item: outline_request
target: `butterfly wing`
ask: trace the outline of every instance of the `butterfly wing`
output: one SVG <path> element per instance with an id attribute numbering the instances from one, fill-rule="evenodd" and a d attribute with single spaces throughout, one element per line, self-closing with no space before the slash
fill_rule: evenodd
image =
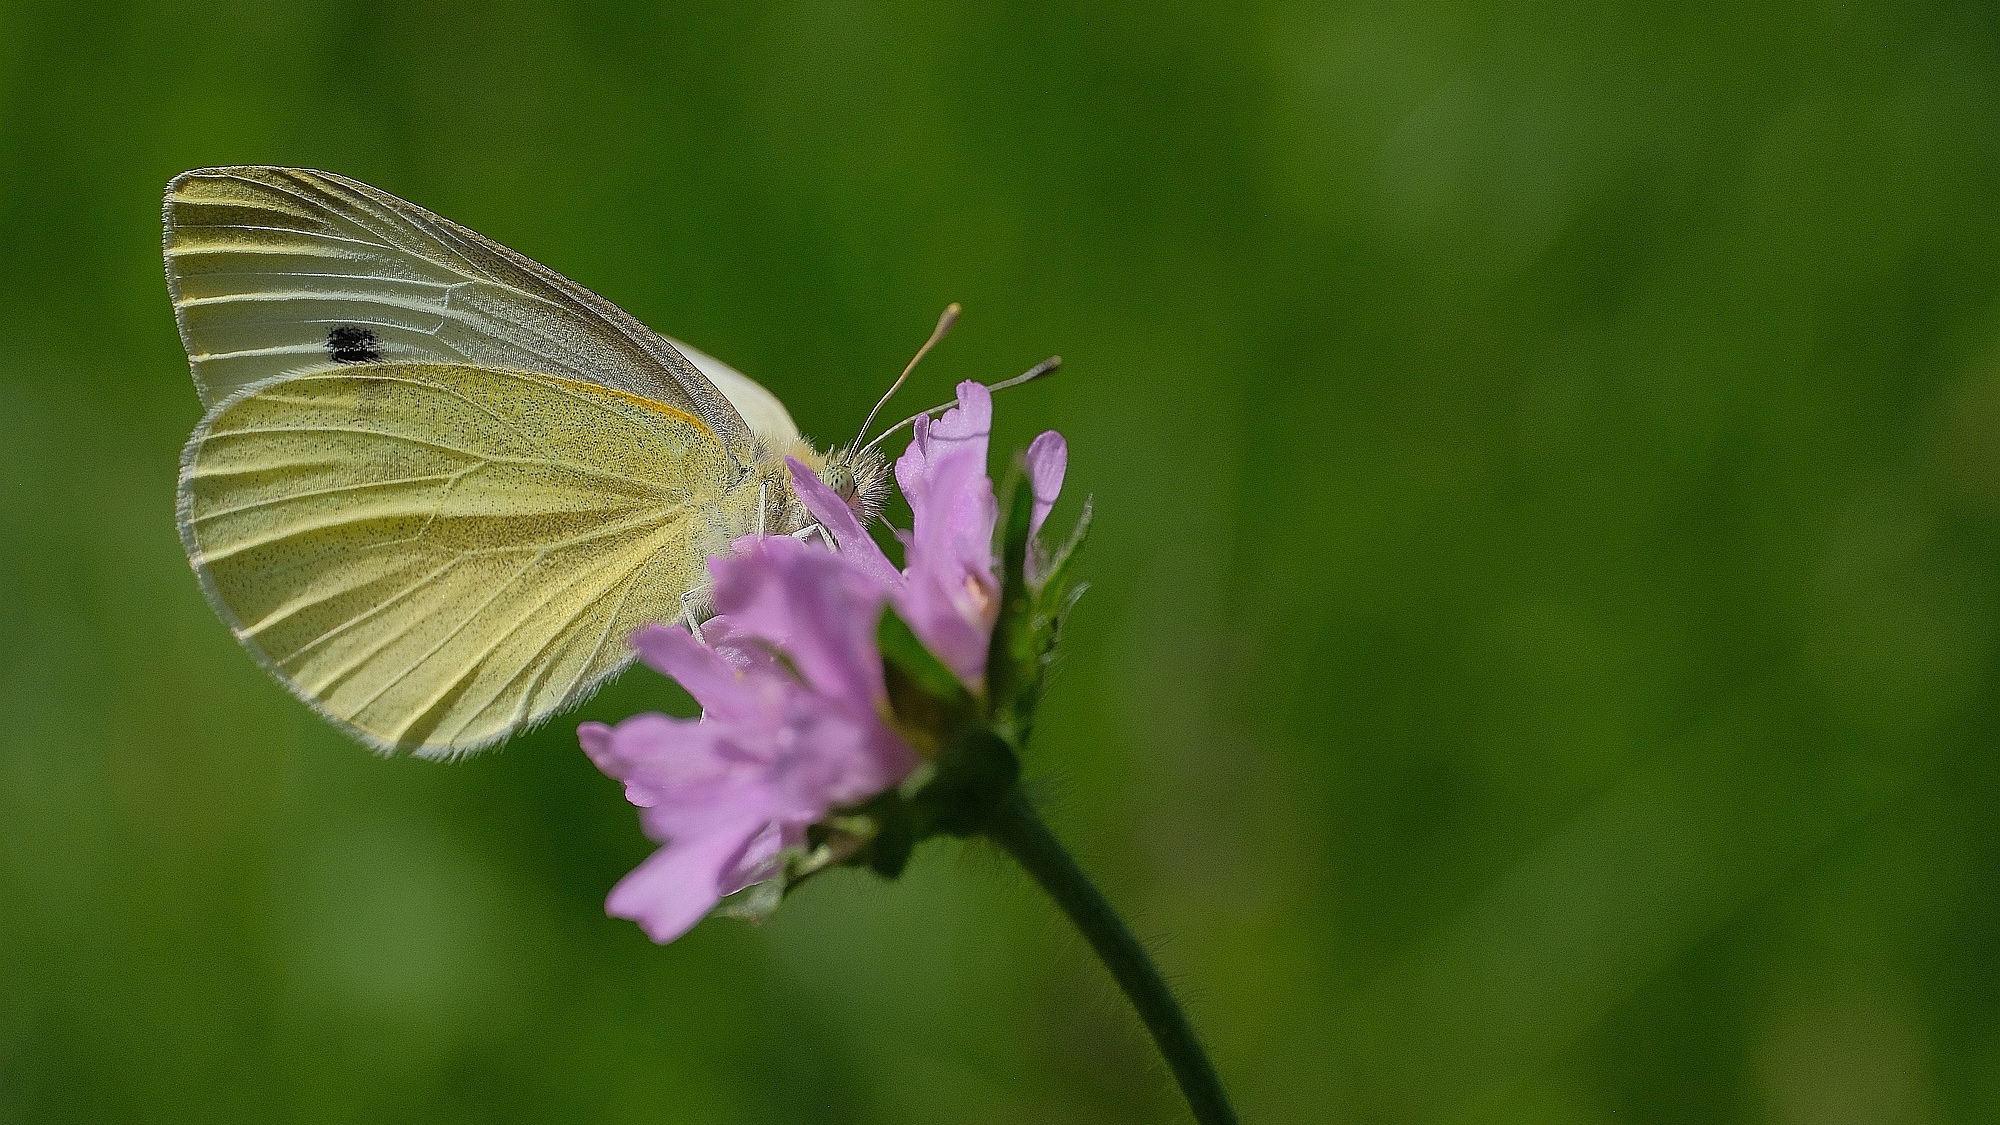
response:
<path id="1" fill-rule="evenodd" d="M 305 169 L 248 166 L 195 170 L 169 183 L 164 204 L 166 274 L 177 320 L 204 406 L 213 407 L 237 389 L 277 375 L 333 366 L 381 362 L 455 364 L 546 373 L 626 391 L 691 414 L 732 447 L 749 432 L 728 399 L 667 341 L 610 302 L 538 263 L 447 219 L 365 184 L 333 174 Z"/>
<path id="2" fill-rule="evenodd" d="M 374 748 L 448 757 L 493 742 L 581 698 L 632 658 L 625 637 L 640 623 L 678 618 L 681 594 L 705 581 L 705 557 L 728 541 L 728 489 L 742 478 L 713 432 L 689 412 L 569 377 L 450 365 L 381 363 L 280 377 L 247 387 L 212 409 L 185 448 L 180 484 L 180 527 L 188 555 L 218 611 L 241 641 L 292 691 Z"/>

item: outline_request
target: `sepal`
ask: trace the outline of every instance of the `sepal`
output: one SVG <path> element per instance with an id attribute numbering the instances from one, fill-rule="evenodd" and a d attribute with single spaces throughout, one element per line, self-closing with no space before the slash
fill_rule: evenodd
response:
<path id="1" fill-rule="evenodd" d="M 989 717 L 994 730 L 1015 746 L 1025 745 L 1030 730 L 1041 665 L 1033 619 L 1032 594 L 1026 582 L 1025 569 L 1033 502 L 1022 457 L 1016 456 L 998 490 L 1000 518 L 996 526 L 996 544 L 1001 582 L 1000 603 L 991 637 L 987 665 Z"/>
<path id="2" fill-rule="evenodd" d="M 877 826 L 873 837 L 845 863 L 865 866 L 890 879 L 900 874 L 916 844 L 936 835 L 968 836 L 981 830 L 994 810 L 1019 781 L 1019 760 L 1010 746 L 991 731 L 975 727 L 962 734 L 897 789 L 878 796 L 861 810 Z"/>
<path id="3" fill-rule="evenodd" d="M 1000 565 L 1001 599 L 988 656 L 987 673 L 990 728 L 1017 748 L 1027 744 L 1045 672 L 1052 661 L 1063 619 L 1083 587 L 1069 585 L 1069 569 L 1089 530 L 1092 507 L 1087 500 L 1073 529 L 1060 546 L 1050 551 L 1032 531 L 1033 500 L 1024 459 L 1017 456 L 999 487 L 1000 519 L 996 527 L 996 548 Z"/>
<path id="4" fill-rule="evenodd" d="M 965 733 L 938 757 L 935 774 L 910 800 L 922 836 L 940 833 L 967 837 L 981 830 L 996 807 L 1016 785 L 1020 774 L 1019 759 L 1011 747 L 990 730 L 974 729 Z"/>
<path id="5" fill-rule="evenodd" d="M 867 815 L 845 814 L 830 817 L 808 828 L 805 846 L 786 847 L 775 857 L 773 871 L 763 879 L 725 897 L 714 912 L 754 923 L 765 921 L 797 885 L 821 871 L 852 862 L 853 857 L 872 846 L 882 829 L 877 819 Z"/>
<path id="6" fill-rule="evenodd" d="M 877 642 L 881 654 L 890 714 L 885 716 L 901 737 L 927 760 L 979 720 L 979 702 L 951 670 L 928 649 L 892 607 L 885 607 L 877 628 Z"/>

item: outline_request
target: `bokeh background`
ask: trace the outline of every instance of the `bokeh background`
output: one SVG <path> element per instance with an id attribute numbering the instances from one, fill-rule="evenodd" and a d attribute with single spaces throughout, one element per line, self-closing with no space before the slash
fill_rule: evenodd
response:
<path id="1" fill-rule="evenodd" d="M 176 454 L 199 414 L 160 277 L 158 194 L 179 169 L 235 161 L 318 165 L 374 182 L 531 254 L 767 382 L 823 441 L 846 437 L 949 299 L 968 310 L 905 403 L 1064 354 L 1061 377 L 1002 398 L 999 445 L 1060 426 L 1099 512 L 1083 601 L 1029 761 L 1054 824 L 1158 949 L 1250 1122 L 1985 1122 L 2000 1112 L 2000 25 L 1990 4 L 1893 2 L 895 4 L 4 3 L 0 33 L 0 1122 L 1175 1122 L 1183 1112 L 1134 1019 L 1054 910 L 990 851 L 937 843 L 895 884 L 848 872 L 813 883 L 762 929 L 720 919 L 663 949 L 601 912 L 603 893 L 648 850 L 629 808 L 575 747 L 572 719 L 688 705 L 661 677 L 636 669 L 573 716 L 460 765 L 377 760 L 316 720 L 254 667 L 204 605 L 172 528 Z"/>

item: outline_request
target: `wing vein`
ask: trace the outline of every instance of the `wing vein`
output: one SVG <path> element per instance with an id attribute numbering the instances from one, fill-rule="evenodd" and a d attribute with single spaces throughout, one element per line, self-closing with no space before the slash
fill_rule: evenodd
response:
<path id="1" fill-rule="evenodd" d="M 453 481 L 477 466 L 448 473 L 400 477 L 304 490 L 215 510 L 205 511 L 194 517 L 193 522 L 197 524 L 207 521 L 307 499 L 405 486 L 434 481 Z"/>
<path id="2" fill-rule="evenodd" d="M 426 700 L 423 706 L 397 734 L 404 732 L 419 719 L 428 714 L 458 686 L 474 674 L 499 648 L 521 632 L 528 623 L 560 595 L 574 590 L 587 579 L 602 577 L 585 570 L 573 576 L 566 582 L 550 590 L 530 609 L 520 614 L 502 633 L 462 666 L 447 683 Z M 535 658 L 526 663 L 498 689 L 469 714 L 474 717 L 481 713 L 512 685 L 524 671 L 535 666 L 549 647 L 576 623 L 576 617 L 559 625 L 537 651 Z M 589 600 L 603 597 L 612 585 L 626 581 L 639 570 L 658 548 L 650 539 L 634 552 L 638 557 L 634 562 Z"/>

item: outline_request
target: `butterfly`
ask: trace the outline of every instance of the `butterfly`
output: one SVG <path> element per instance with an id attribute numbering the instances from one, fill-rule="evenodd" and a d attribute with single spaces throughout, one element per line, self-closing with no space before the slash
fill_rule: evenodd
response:
<path id="1" fill-rule="evenodd" d="M 189 560 L 213 608 L 263 667 L 318 712 L 375 750 L 449 758 L 496 742 L 582 699 L 634 658 L 625 637 L 640 624 L 700 615 L 708 560 L 743 533 L 810 533 L 812 519 L 793 494 L 784 458 L 804 461 L 866 520 L 881 511 L 888 475 L 872 442 L 818 452 L 772 393 L 716 359 L 658 334 L 592 291 L 477 233 L 378 189 L 325 171 L 257 166 L 193 170 L 171 180 L 164 197 L 164 260 L 176 320 L 206 412 L 182 452 L 177 523 Z"/>

